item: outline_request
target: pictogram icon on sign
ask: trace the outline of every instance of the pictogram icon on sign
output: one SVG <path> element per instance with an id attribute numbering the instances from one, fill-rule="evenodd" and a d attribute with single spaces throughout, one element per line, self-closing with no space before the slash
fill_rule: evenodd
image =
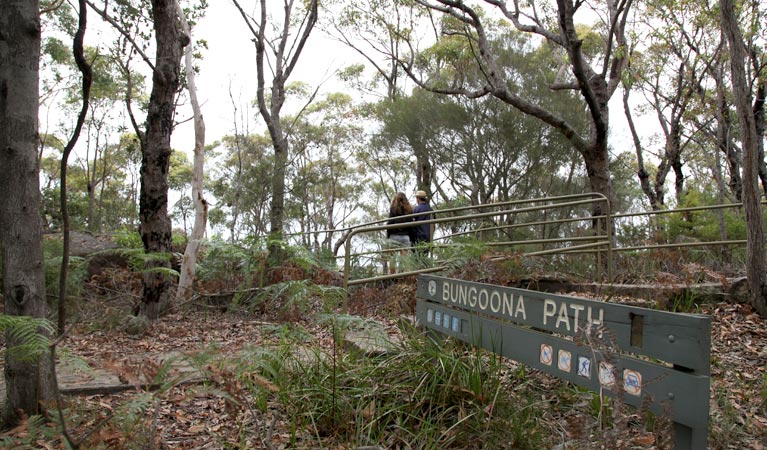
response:
<path id="1" fill-rule="evenodd" d="M 642 380 L 641 373 L 628 369 L 624 369 L 624 388 L 627 393 L 631 395 L 639 396 L 641 394 L 642 386 Z"/>
<path id="2" fill-rule="evenodd" d="M 428 284 L 428 289 L 429 295 L 433 297 L 436 293 L 436 288 L 437 286 L 436 281 L 432 280 L 430 280 Z"/>
<path id="3" fill-rule="evenodd" d="M 612 386 L 615 382 L 614 366 L 612 364 L 604 362 L 599 362 L 599 372 L 598 376 L 600 384 L 604 386 Z"/>
<path id="4" fill-rule="evenodd" d="M 587 378 L 591 378 L 591 361 L 588 357 L 582 356 L 578 356 L 577 375 Z"/>
<path id="5" fill-rule="evenodd" d="M 551 365 L 553 361 L 553 349 L 551 345 L 545 344 L 541 344 L 540 349 L 540 363 L 547 365 Z"/>

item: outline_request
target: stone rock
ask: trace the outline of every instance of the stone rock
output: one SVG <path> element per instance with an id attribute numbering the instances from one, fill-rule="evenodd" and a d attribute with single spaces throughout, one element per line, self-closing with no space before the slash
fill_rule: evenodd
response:
<path id="1" fill-rule="evenodd" d="M 151 322 L 148 318 L 141 316 L 127 315 L 124 319 L 121 327 L 123 331 L 132 336 L 140 336 L 146 334 L 151 327 Z"/>

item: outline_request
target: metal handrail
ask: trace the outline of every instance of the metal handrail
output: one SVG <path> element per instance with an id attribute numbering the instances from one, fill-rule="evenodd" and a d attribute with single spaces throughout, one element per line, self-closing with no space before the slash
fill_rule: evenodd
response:
<path id="1" fill-rule="evenodd" d="M 592 197 L 602 197 L 598 201 L 605 199 L 604 195 L 597 193 L 585 193 L 583 194 L 571 194 L 560 196 L 548 197 L 544 197 L 533 199 L 513 200 L 476 205 L 469 205 L 458 207 L 443 209 L 435 209 L 428 212 L 429 214 L 440 215 L 464 211 L 495 207 L 501 207 L 527 203 L 537 203 L 549 201 L 557 201 L 575 198 Z M 390 218 L 383 218 L 359 224 L 347 226 L 342 228 L 318 230 L 305 232 L 296 232 L 283 234 L 287 237 L 308 234 L 312 234 L 343 233 L 354 229 L 366 227 L 387 222 Z M 409 215 L 400 217 L 417 217 L 425 213 L 414 213 Z"/>
<path id="2" fill-rule="evenodd" d="M 580 218 L 576 220 L 585 220 L 606 219 L 606 235 L 600 237 L 608 237 L 606 243 L 608 280 L 612 275 L 612 227 L 610 217 L 610 203 L 604 195 L 597 193 L 586 193 L 538 199 L 526 200 L 517 200 L 484 205 L 476 205 L 445 210 L 436 210 L 430 213 L 435 214 L 453 212 L 460 210 L 475 209 L 530 203 L 537 203 L 588 197 L 590 199 L 568 202 L 556 203 L 516 209 L 507 209 L 475 214 L 446 217 L 407 223 L 400 223 L 392 225 L 361 226 L 350 229 L 345 239 L 344 284 L 346 286 L 367 282 L 397 278 L 419 273 L 428 273 L 444 269 L 441 268 L 428 268 L 429 272 L 413 271 L 367 278 L 353 281 L 349 281 L 351 254 L 351 240 L 357 234 L 380 231 L 392 228 L 409 228 L 417 226 L 460 221 L 468 219 L 476 219 L 506 214 L 517 214 L 545 209 L 558 208 L 601 202 L 605 202 L 605 214 L 588 218 Z M 423 215 L 423 212 L 400 217 L 415 217 Z M 587 237 L 591 240 L 601 236 L 598 235 Z M 389 219 L 374 222 L 380 223 Z M 597 251 L 598 259 L 601 251 Z M 600 246 L 605 244 L 600 242 Z"/>

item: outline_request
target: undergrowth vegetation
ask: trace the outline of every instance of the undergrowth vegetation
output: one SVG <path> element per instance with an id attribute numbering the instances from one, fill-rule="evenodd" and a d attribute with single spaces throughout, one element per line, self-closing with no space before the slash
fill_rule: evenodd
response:
<path id="1" fill-rule="evenodd" d="M 110 397 L 116 400 L 104 411 L 105 398 L 70 397 L 65 401 L 62 424 L 56 415 L 26 418 L 22 432 L 0 437 L 0 446 L 34 448 L 41 445 L 66 446 L 61 430 L 67 426 L 80 448 L 157 448 L 164 443 L 161 423 L 190 417 L 195 405 L 203 403 L 226 419 L 215 425 L 194 422 L 187 427 L 214 434 L 215 448 L 358 448 L 427 449 L 662 448 L 671 446 L 668 421 L 579 388 L 484 351 L 450 340 L 438 339 L 398 318 L 413 313 L 415 293 L 413 277 L 399 282 L 385 282 L 344 290 L 335 260 L 326 255 L 318 257 L 302 248 L 282 247 L 283 261 L 269 261 L 266 241 L 253 240 L 247 247 L 218 240 L 207 242 L 197 269 L 196 295 L 192 302 L 174 307 L 183 314 L 249 318 L 260 322 L 260 341 L 233 353 L 226 351 L 226 342 L 194 349 L 175 358 L 120 370 L 124 379 L 135 380 L 136 390 Z M 505 285 L 532 284 L 546 276 L 586 281 L 597 265 L 595 258 L 581 256 L 525 257 L 468 239 L 457 245 L 435 249 L 433 256 L 446 266 L 450 277 Z M 78 303 L 76 332 L 120 333 L 117 317 L 132 309 L 139 296 L 141 265 L 132 263 L 89 276 L 87 259 L 75 259 L 71 295 Z M 662 265 L 670 270 L 668 282 L 701 282 L 723 276 L 701 265 L 684 262 L 686 257 L 669 257 L 680 250 L 660 251 L 632 259 L 626 254 L 618 260 L 623 271 L 641 267 L 640 274 L 649 274 Z M 737 404 L 724 389 L 713 386 L 715 405 L 722 413 L 712 427 L 711 442 L 723 442 L 727 433 L 739 433 Z M 347 346 L 346 334 L 362 330 L 391 344 L 387 353 L 373 355 Z M 683 312 L 700 312 L 700 298 L 684 292 L 662 307 Z M 435 263 L 407 255 L 403 265 L 414 269 Z M 172 369 L 181 361 L 195 369 L 194 377 Z M 49 257 L 49 279 L 56 279 L 58 266 L 54 256 Z M 767 404 L 767 378 L 765 374 L 760 391 L 762 405 Z M 374 276 L 378 269 L 360 265 L 356 272 Z M 24 324 L 0 322 L 0 326 L 30 331 Z M 56 253 L 55 244 L 46 244 L 49 256 Z M 370 325 L 383 321 L 387 328 Z"/>
<path id="2" fill-rule="evenodd" d="M 375 446 L 379 448 L 459 449 L 502 448 L 537 449 L 547 447 L 551 441 L 544 413 L 547 403 L 553 398 L 542 389 L 528 389 L 532 385 L 523 367 L 510 365 L 497 356 L 450 341 L 436 340 L 405 324 L 395 351 L 378 357 L 369 357 L 362 352 L 344 350 L 342 335 L 351 329 L 365 328 L 366 321 L 358 317 L 339 315 L 322 316 L 321 323 L 333 336 L 331 348 L 319 348 L 309 335 L 298 332 L 290 325 L 278 327 L 279 343 L 271 348 L 248 347 L 235 357 L 222 358 L 219 347 L 207 348 L 186 358 L 204 375 L 204 383 L 182 393 L 179 388 L 186 379 L 171 373 L 172 359 L 158 365 L 143 365 L 140 373 L 149 381 L 146 388 L 127 396 L 107 413 L 90 410 L 93 406 L 81 400 L 72 400 L 64 412 L 69 429 L 77 432 L 79 448 L 146 448 L 155 446 L 158 416 L 174 414 L 166 405 L 181 395 L 185 403 L 208 397 L 218 399 L 232 424 L 239 431 L 235 440 L 230 436 L 218 442 L 216 448 L 339 448 Z M 31 448 L 42 442 L 64 442 L 60 434 L 62 425 L 54 416 L 46 420 L 37 416 L 25 422 L 25 438 L 2 438 L 0 445 Z M 582 394 L 560 385 L 558 395 L 561 408 L 572 408 L 561 399 L 582 398 Z M 272 447 L 278 440 L 283 446 Z"/>

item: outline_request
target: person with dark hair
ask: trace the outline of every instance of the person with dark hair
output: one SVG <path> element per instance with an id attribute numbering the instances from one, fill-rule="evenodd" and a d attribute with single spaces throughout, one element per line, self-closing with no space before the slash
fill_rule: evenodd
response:
<path id="1" fill-rule="evenodd" d="M 415 248 L 414 252 L 420 263 L 426 264 L 429 253 L 429 245 L 431 242 L 434 234 L 435 224 L 420 224 L 414 228 L 413 238 L 412 243 Z M 428 197 L 426 191 L 420 190 L 415 193 L 416 203 L 412 213 L 421 213 L 413 219 L 417 222 L 430 220 L 434 218 L 431 212 L 433 211 L 428 202 Z"/>
<path id="2" fill-rule="evenodd" d="M 389 219 L 386 225 L 394 225 L 413 222 L 413 217 L 401 217 L 413 214 L 413 209 L 405 194 L 401 192 L 397 192 L 392 200 L 389 213 Z M 411 245 L 411 238 L 414 232 L 414 227 L 393 227 L 388 229 L 386 234 L 392 249 L 400 249 L 398 252 L 400 256 L 404 256 Z M 391 263 L 389 269 L 391 274 L 395 273 L 396 269 L 396 254 Z"/>
<path id="3" fill-rule="evenodd" d="M 420 190 L 416 192 L 416 205 L 413 210 L 413 213 L 421 213 L 413 219 L 416 221 L 422 221 L 431 220 L 433 217 L 432 211 L 433 211 L 428 202 L 428 197 L 425 191 Z M 427 244 L 431 242 L 433 235 L 435 224 L 422 224 L 415 227 L 413 243 L 415 245 L 426 243 Z"/>

